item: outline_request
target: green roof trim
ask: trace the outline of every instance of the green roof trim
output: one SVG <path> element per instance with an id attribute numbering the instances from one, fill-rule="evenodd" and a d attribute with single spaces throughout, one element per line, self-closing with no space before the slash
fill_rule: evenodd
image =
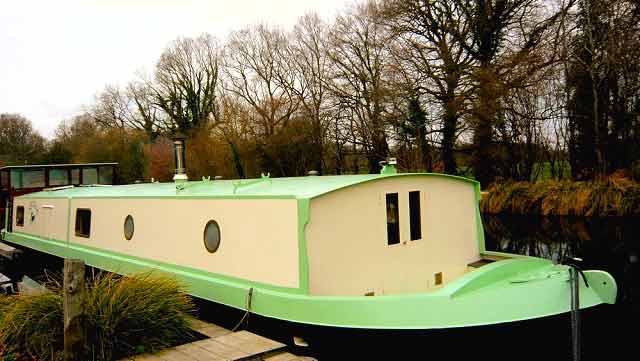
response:
<path id="1" fill-rule="evenodd" d="M 181 183 L 176 187 L 176 183 L 147 183 L 113 186 L 90 186 L 38 192 L 22 196 L 26 198 L 178 198 L 198 199 L 196 198 L 265 199 L 311 199 L 341 189 L 366 182 L 395 177 L 440 177 L 469 183 L 478 186 L 476 181 L 466 178 L 436 173 L 401 173 L 397 174 L 373 174 L 355 175 L 290 177 L 276 178 L 263 177 L 255 179 L 233 180 L 213 180 L 192 181 Z"/>

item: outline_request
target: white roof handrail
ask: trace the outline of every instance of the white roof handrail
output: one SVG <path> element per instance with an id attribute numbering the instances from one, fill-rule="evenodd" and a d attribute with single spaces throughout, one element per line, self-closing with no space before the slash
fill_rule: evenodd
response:
<path id="1" fill-rule="evenodd" d="M 47 188 L 44 188 L 43 191 L 55 191 L 64 190 L 72 188 L 74 188 L 74 185 L 67 185 L 63 186 Z"/>

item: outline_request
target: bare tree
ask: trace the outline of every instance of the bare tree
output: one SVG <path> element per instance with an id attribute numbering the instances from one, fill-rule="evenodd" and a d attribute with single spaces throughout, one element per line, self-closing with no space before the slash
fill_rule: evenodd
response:
<path id="1" fill-rule="evenodd" d="M 346 15 L 338 16 L 331 29 L 330 40 L 329 57 L 332 63 L 330 88 L 338 107 L 352 115 L 351 129 L 355 143 L 362 148 L 367 157 L 370 173 L 379 172 L 379 162 L 385 159 L 389 152 L 387 133 L 389 123 L 387 116 L 390 109 L 391 91 L 384 77 L 390 69 L 390 51 L 388 44 L 392 39 L 391 35 L 375 18 L 378 11 L 376 3 L 370 2 L 353 7 Z"/>
<path id="2" fill-rule="evenodd" d="M 154 82 L 147 81 L 148 90 L 153 97 L 153 103 L 164 111 L 171 121 L 171 130 L 186 133 L 193 129 L 218 120 L 218 104 L 219 68 L 220 50 L 216 40 L 210 35 L 206 34 L 196 38 L 182 38 L 175 41 L 163 52 L 156 66 Z M 146 89 L 140 93 L 133 92 L 143 97 L 149 96 Z"/>
<path id="3" fill-rule="evenodd" d="M 162 109 L 157 106 L 154 102 L 153 92 L 147 84 L 142 82 L 132 82 L 127 85 L 125 89 L 112 85 L 106 86 L 104 90 L 96 96 L 96 101 L 87 111 L 97 124 L 109 128 L 130 129 L 143 130 L 149 139 L 153 140 L 157 135 L 168 132 L 172 127 L 172 123 Z"/>
<path id="4" fill-rule="evenodd" d="M 302 116 L 310 120 L 312 133 L 311 138 L 313 143 L 312 160 L 315 170 L 322 172 L 323 168 L 324 138 L 330 115 L 328 107 L 327 81 L 328 59 L 326 51 L 326 46 L 328 27 L 317 14 L 308 14 L 300 18 L 292 33 L 291 57 L 299 86 L 292 88 L 297 94 L 300 99 Z"/>
<path id="5" fill-rule="evenodd" d="M 300 91 L 296 91 L 297 81 L 292 62 L 289 56 L 289 45 L 285 34 L 277 29 L 270 29 L 264 25 L 260 25 L 235 32 L 231 35 L 225 50 L 225 90 L 245 101 L 255 112 L 259 127 L 258 132 L 263 136 L 269 137 L 275 134 L 279 128 L 286 127 L 299 106 L 300 100 Z"/>
<path id="6" fill-rule="evenodd" d="M 629 168 L 632 161 L 631 156 L 634 143 L 633 129 L 639 113 L 637 104 L 638 94 L 640 90 L 638 53 L 640 46 L 640 5 L 637 1 L 623 0 L 611 0 L 603 1 L 581 0 L 578 7 L 576 26 L 573 38 L 567 72 L 567 80 L 570 99 L 571 151 L 572 169 L 574 177 L 588 179 L 602 176 L 619 168 Z"/>
<path id="7" fill-rule="evenodd" d="M 471 71 L 472 57 L 465 49 L 463 40 L 470 36 L 471 26 L 470 19 L 463 14 L 463 9 L 454 2 L 446 0 L 387 0 L 384 5 L 383 14 L 384 21 L 399 37 L 400 45 L 396 54 L 408 73 L 407 79 L 418 95 L 426 93 L 440 104 L 442 121 L 442 157 L 445 173 L 457 174 L 457 167 L 453 152 L 457 137 L 459 119 L 464 114 L 472 88 L 469 77 Z"/>
<path id="8" fill-rule="evenodd" d="M 168 132 L 171 127 L 171 121 L 167 115 L 154 101 L 154 96 L 153 89 L 143 82 L 132 82 L 127 85 L 126 94 L 130 103 L 130 107 L 134 107 L 134 116 L 129 125 L 135 129 L 143 130 L 151 140 L 155 139 L 158 135 Z"/>
<path id="9" fill-rule="evenodd" d="M 574 0 L 559 0 L 560 6 L 549 7 L 549 2 L 542 0 L 453 0 L 463 17 L 467 18 L 471 25 L 470 34 L 454 32 L 453 36 L 458 40 L 474 61 L 475 67 L 473 75 L 477 87 L 474 96 L 475 101 L 473 109 L 473 167 L 476 178 L 486 187 L 499 172 L 498 150 L 494 142 L 494 125 L 502 114 L 501 97 L 513 87 L 521 85 L 534 70 L 539 70 L 554 62 L 547 59 L 540 61 L 532 54 L 543 44 L 550 41 L 558 44 L 558 29 L 568 10 L 574 5 Z M 526 77 L 510 77 L 512 69 L 517 69 L 517 64 L 528 63 L 528 71 L 519 72 Z"/>

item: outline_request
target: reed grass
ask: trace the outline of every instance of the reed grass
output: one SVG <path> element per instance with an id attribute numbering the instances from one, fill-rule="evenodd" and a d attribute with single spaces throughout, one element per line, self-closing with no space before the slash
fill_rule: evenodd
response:
<path id="1" fill-rule="evenodd" d="M 146 274 L 133 277 L 122 277 L 112 274 L 107 274 L 103 276 L 94 278 L 89 287 L 91 291 L 88 293 L 87 306 L 89 338 L 92 342 L 92 352 L 96 360 L 110 360 L 114 355 L 119 357 L 134 353 L 138 348 L 148 352 L 175 345 L 194 337 L 190 327 L 190 316 L 195 309 L 190 298 L 182 292 L 178 282 L 170 278 L 159 278 Z"/>
<path id="2" fill-rule="evenodd" d="M 47 293 L 33 296 L 7 296 L 3 302 L 3 306 L 0 312 L 0 344 L 5 355 L 22 355 L 43 360 L 57 360 L 62 358 L 63 340 L 63 305 L 62 296 L 57 293 Z"/>
<path id="3" fill-rule="evenodd" d="M 503 214 L 575 216 L 627 216 L 640 215 L 640 184 L 625 178 L 611 178 L 606 180 L 591 182 L 576 182 L 548 180 L 534 183 L 524 182 L 509 182 L 496 184 L 488 189 L 488 194 L 482 199 L 480 207 L 482 212 L 492 214 Z"/>
<path id="4" fill-rule="evenodd" d="M 192 340 L 194 335 L 190 327 L 190 322 L 194 307 L 191 299 L 183 293 L 180 284 L 174 279 L 147 274 L 130 277 L 123 277 L 108 273 L 100 273 L 87 282 L 86 300 L 88 349 L 90 360 L 106 361 L 141 352 L 151 352 Z M 32 295 L 21 295 L 0 298 L 0 349 L 6 354 L 24 355 L 37 360 L 62 360 L 63 340 L 63 307 L 61 289 L 54 287 L 51 293 Z"/>

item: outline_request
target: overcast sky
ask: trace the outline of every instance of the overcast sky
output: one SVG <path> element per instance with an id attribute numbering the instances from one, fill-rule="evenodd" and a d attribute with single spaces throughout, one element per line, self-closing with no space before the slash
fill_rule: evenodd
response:
<path id="1" fill-rule="evenodd" d="M 27 117 L 44 136 L 51 137 L 58 122 L 81 111 L 106 84 L 123 84 L 134 77 L 137 71 L 149 71 L 167 44 L 178 36 L 195 36 L 206 31 L 223 39 L 232 30 L 259 22 L 291 28 L 299 16 L 314 10 L 324 17 L 331 17 L 353 0 L 21 0 L 17 1 L 1 0 L 0 5 L 0 113 L 20 113 Z"/>

